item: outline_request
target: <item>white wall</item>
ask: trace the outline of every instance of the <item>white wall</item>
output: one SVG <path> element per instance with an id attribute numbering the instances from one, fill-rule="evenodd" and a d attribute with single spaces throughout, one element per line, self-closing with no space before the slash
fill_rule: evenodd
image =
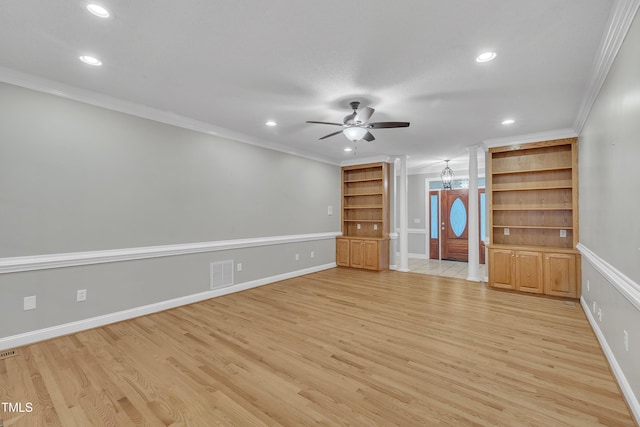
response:
<path id="1" fill-rule="evenodd" d="M 232 259 L 243 264 L 242 272 L 235 272 L 235 284 L 257 283 L 335 265 L 335 235 L 340 229 L 340 172 L 339 167 L 172 126 L 14 86 L 0 83 L 0 264 L 0 348 L 13 345 L 12 337 L 37 331 L 106 316 L 147 307 L 166 307 L 197 295 L 201 298 L 209 297 L 209 266 L 212 261 Z M 159 249 L 185 246 L 189 249 L 178 255 L 147 259 L 125 260 L 138 249 L 145 254 L 156 254 Z M 221 243 L 243 239 L 237 249 L 195 251 L 199 242 Z M 71 253 L 69 267 L 48 268 L 52 255 Z M 37 310 L 23 311 L 23 297 L 36 295 Z M 124 255 L 125 261 L 84 265 L 83 259 L 114 261 L 113 252 Z M 88 300 L 76 303 L 76 289 L 87 289 Z M 266 237 L 286 237 L 279 244 L 264 244 Z M 331 205 L 338 214 L 329 216 L 326 207 Z"/>
<path id="2" fill-rule="evenodd" d="M 640 420 L 640 320 L 640 171 L 638 165 L 640 158 L 640 54 L 640 21 L 636 17 L 617 56 L 579 137 L 579 185 L 580 249 L 583 255 L 582 288 L 582 303 L 588 316 L 637 419 Z M 629 334 L 629 351 L 624 348 L 624 330 Z"/>

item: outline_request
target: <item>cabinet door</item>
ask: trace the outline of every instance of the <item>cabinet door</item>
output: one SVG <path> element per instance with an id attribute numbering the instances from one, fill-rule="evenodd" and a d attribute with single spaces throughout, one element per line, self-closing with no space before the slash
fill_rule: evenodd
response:
<path id="1" fill-rule="evenodd" d="M 351 240 L 349 246 L 350 262 L 350 266 L 353 267 L 362 268 L 364 265 L 364 259 L 363 240 Z"/>
<path id="2" fill-rule="evenodd" d="M 515 289 L 513 258 L 515 256 L 513 251 L 505 249 L 489 249 L 489 284 L 493 287 L 508 289 Z"/>
<path id="3" fill-rule="evenodd" d="M 543 256 L 541 252 L 520 251 L 516 251 L 515 276 L 515 289 L 526 292 L 537 293 L 542 293 L 544 289 L 543 262 Z"/>
<path id="4" fill-rule="evenodd" d="M 363 245 L 364 257 L 364 263 L 363 267 L 367 269 L 375 270 L 379 270 L 379 261 L 378 241 L 364 241 Z"/>
<path id="5" fill-rule="evenodd" d="M 576 258 L 575 254 L 557 253 L 546 253 L 544 263 L 545 289 L 544 287 L 545 294 L 573 298 L 577 298 L 577 281 Z"/>
<path id="6" fill-rule="evenodd" d="M 349 239 L 337 238 L 336 241 L 336 261 L 337 265 L 342 266 L 349 266 Z"/>

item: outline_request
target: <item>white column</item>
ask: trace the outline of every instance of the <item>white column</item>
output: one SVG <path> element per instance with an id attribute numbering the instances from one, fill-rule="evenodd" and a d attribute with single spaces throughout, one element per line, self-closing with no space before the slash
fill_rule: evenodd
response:
<path id="1" fill-rule="evenodd" d="M 400 156 L 399 191 L 399 204 L 398 208 L 400 230 L 399 231 L 400 261 L 398 270 L 404 272 L 409 272 L 408 261 L 408 186 L 407 163 L 408 156 Z"/>
<path id="2" fill-rule="evenodd" d="M 394 158 L 391 164 L 392 168 L 391 173 L 392 180 L 391 184 L 393 199 L 393 208 L 391 209 L 392 219 L 389 226 L 390 234 L 389 232 L 390 244 L 390 264 L 389 266 L 390 270 L 398 270 L 398 236 L 397 232 L 398 228 L 397 224 L 398 218 L 397 214 L 398 200 L 397 169 L 398 171 L 398 158 Z"/>
<path id="3" fill-rule="evenodd" d="M 478 146 L 474 146 L 468 148 L 469 154 L 469 180 L 468 213 L 468 222 L 469 226 L 468 235 L 468 276 L 467 280 L 472 281 L 480 282 L 479 245 L 479 220 L 478 177 L 478 163 L 477 152 Z"/>

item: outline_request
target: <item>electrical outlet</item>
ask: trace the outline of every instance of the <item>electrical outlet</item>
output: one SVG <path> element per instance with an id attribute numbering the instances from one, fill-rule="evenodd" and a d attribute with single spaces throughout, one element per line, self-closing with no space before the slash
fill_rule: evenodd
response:
<path id="1" fill-rule="evenodd" d="M 37 309 L 36 308 L 37 304 L 36 303 L 36 296 L 27 296 L 29 297 L 24 297 L 23 305 L 24 309 L 24 311 Z"/>
<path id="2" fill-rule="evenodd" d="M 85 289 L 80 289 L 82 290 L 77 290 L 77 302 L 81 302 L 86 301 L 87 297 L 87 290 Z"/>
<path id="3" fill-rule="evenodd" d="M 629 340 L 628 333 L 625 329 L 623 332 L 624 336 L 624 345 L 625 351 L 629 352 Z"/>
<path id="4" fill-rule="evenodd" d="M 299 261 L 300 257 L 300 256 L 297 252 L 295 255 L 295 260 L 298 261 Z"/>
<path id="5" fill-rule="evenodd" d="M 333 206 L 329 205 L 327 209 L 327 213 L 329 216 L 333 215 Z"/>
<path id="6" fill-rule="evenodd" d="M 315 252 L 313 251 L 311 251 L 310 256 L 310 258 L 314 258 L 315 256 Z"/>
<path id="7" fill-rule="evenodd" d="M 237 272 L 241 272 L 242 270 L 242 263 L 237 263 L 236 266 Z"/>
<path id="8" fill-rule="evenodd" d="M 504 234 L 505 236 L 509 236 L 510 234 L 510 229 L 508 228 L 504 228 Z"/>
<path id="9" fill-rule="evenodd" d="M 357 224 L 357 229 L 360 230 L 361 228 L 361 224 Z"/>
<path id="10" fill-rule="evenodd" d="M 567 230 L 563 229 L 561 229 L 560 232 L 560 237 L 562 238 L 566 238 L 567 236 Z"/>
<path id="11" fill-rule="evenodd" d="M 378 225 L 376 224 L 373 225 L 374 230 L 377 230 L 378 229 Z"/>
<path id="12" fill-rule="evenodd" d="M 598 308 L 598 312 L 597 315 L 600 322 L 602 321 L 602 312 L 601 308 Z"/>

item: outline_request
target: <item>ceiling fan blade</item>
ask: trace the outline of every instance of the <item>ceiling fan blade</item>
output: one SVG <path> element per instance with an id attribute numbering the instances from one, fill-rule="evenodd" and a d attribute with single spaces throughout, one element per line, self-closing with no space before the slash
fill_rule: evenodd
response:
<path id="1" fill-rule="evenodd" d="M 359 110 L 353 120 L 357 123 L 366 123 L 370 118 L 374 112 L 375 111 L 373 108 L 367 107 L 362 108 L 364 109 Z"/>
<path id="2" fill-rule="evenodd" d="M 342 130 L 339 131 L 335 132 L 334 132 L 330 134 L 324 136 L 318 139 L 321 140 L 322 140 L 338 134 L 342 133 Z"/>
<path id="3" fill-rule="evenodd" d="M 365 127 L 369 129 L 392 128 L 405 127 L 409 127 L 410 123 L 408 122 L 377 122 L 373 123 L 368 123 Z"/>
<path id="4" fill-rule="evenodd" d="M 375 137 L 369 132 L 367 132 L 362 139 L 363 139 L 370 142 L 371 141 L 375 140 Z"/>
<path id="5" fill-rule="evenodd" d="M 343 126 L 342 124 L 338 123 L 329 122 L 315 121 L 306 121 L 306 123 L 317 124 L 325 124 L 332 125 Z"/>

